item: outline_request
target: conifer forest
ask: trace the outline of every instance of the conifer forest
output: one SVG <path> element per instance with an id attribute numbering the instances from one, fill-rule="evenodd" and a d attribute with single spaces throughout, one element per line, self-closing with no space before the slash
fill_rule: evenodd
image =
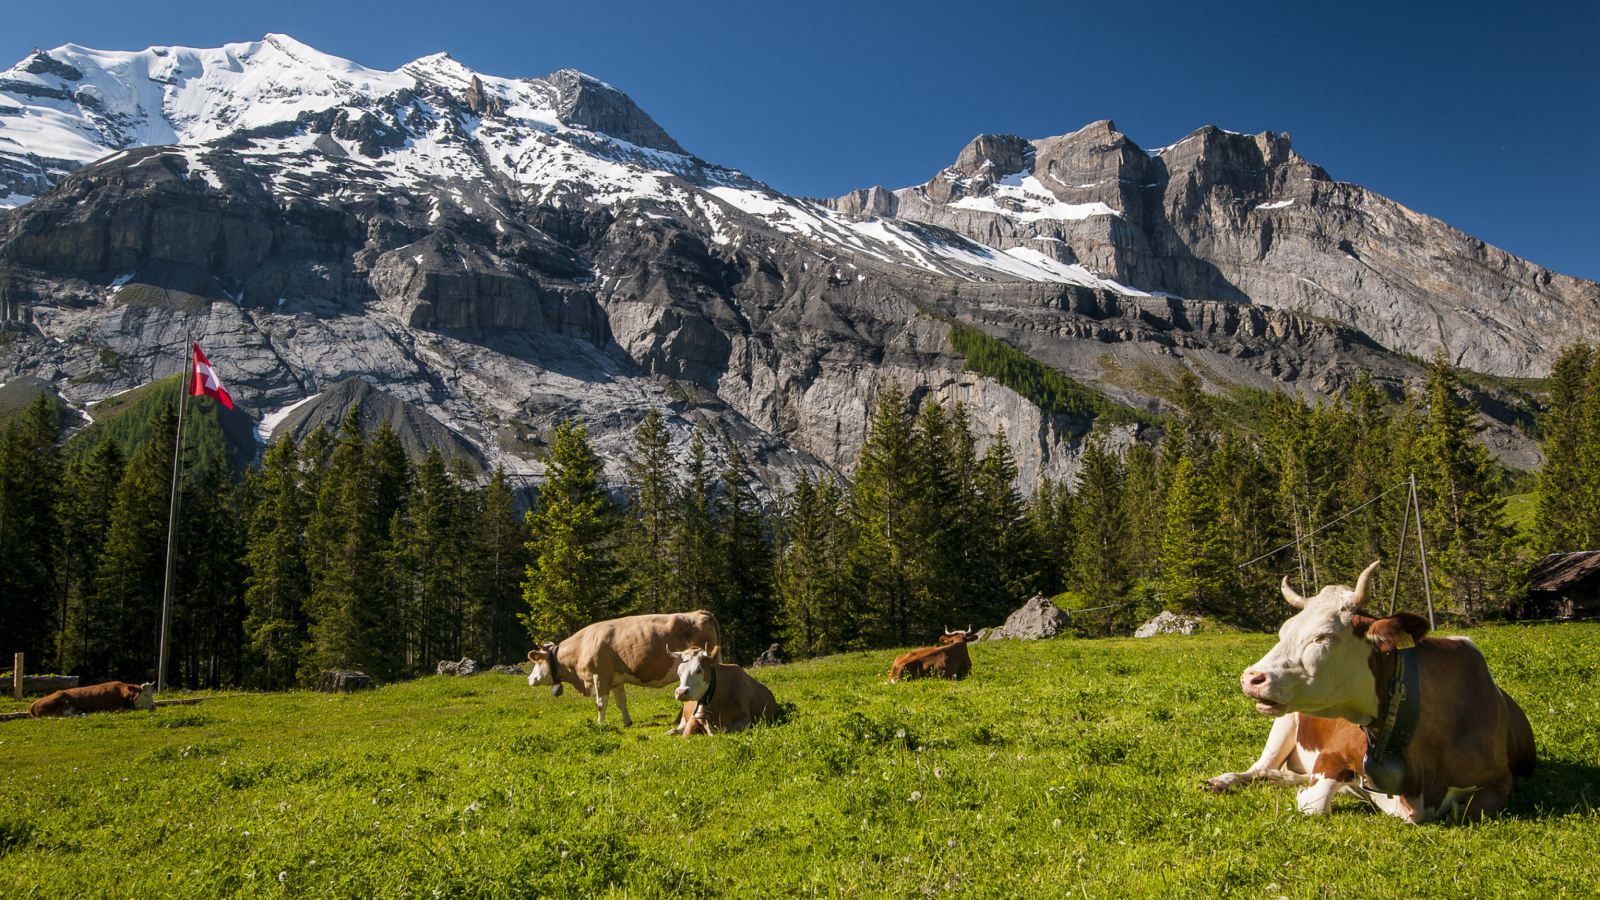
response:
<path id="1" fill-rule="evenodd" d="M 1566 350 L 1547 383 L 1546 409 L 1537 424 L 1548 462 L 1531 476 L 1504 469 L 1479 442 L 1461 374 L 1436 357 L 1425 385 L 1394 398 L 1362 379 L 1331 403 L 1272 393 L 1207 394 L 1193 374 L 1177 378 L 1165 416 L 1115 415 L 1022 367 L 1026 390 L 1090 420 L 1079 479 L 1022 493 L 1006 442 L 976 431 L 966 409 L 921 402 L 894 384 L 882 390 L 854 479 L 806 475 L 783 496 L 763 497 L 738 446 L 707 452 L 714 435 L 696 433 L 686 455 L 671 452 L 666 413 L 653 411 L 636 431 L 623 485 L 606 482 L 581 420 L 562 423 L 548 443 L 548 477 L 525 512 L 503 472 L 482 476 L 433 452 L 413 461 L 387 425 L 367 432 L 353 409 L 339 428 L 273 444 L 242 476 L 204 441 L 186 441 L 168 681 L 188 687 L 286 688 L 307 683 L 323 668 L 355 668 L 386 681 L 433 671 L 436 661 L 469 656 L 487 664 L 522 661 L 533 641 L 561 638 L 591 621 L 622 615 L 708 608 L 718 616 L 729 658 L 745 663 L 776 641 L 793 657 L 927 643 L 947 628 L 994 626 L 1036 592 L 1054 598 L 1083 636 L 1126 634 L 1162 609 L 1201 615 L 1223 628 L 1270 629 L 1285 615 L 1278 585 L 1285 575 L 1302 592 L 1350 580 L 1371 560 L 1384 560 L 1376 595 L 1418 610 L 1424 590 L 1414 540 L 1398 573 L 1394 566 L 1409 490 L 1390 491 L 1415 472 L 1434 602 L 1443 620 L 1465 625 L 1515 614 L 1531 562 L 1546 552 L 1596 548 L 1600 528 L 1600 357 L 1582 344 Z M 92 445 L 64 439 L 57 408 L 44 396 L 7 420 L 0 442 L 0 624 L 35 667 L 100 679 L 148 680 L 156 666 L 177 413 L 161 405 L 140 434 L 107 435 Z M 1520 530 L 1507 517 L 1506 496 L 1534 491 L 1534 513 Z"/>

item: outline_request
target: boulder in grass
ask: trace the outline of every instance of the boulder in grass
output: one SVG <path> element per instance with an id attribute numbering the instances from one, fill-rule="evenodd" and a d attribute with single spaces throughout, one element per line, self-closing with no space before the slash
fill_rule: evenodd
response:
<path id="1" fill-rule="evenodd" d="M 1200 624 L 1200 619 L 1169 611 L 1164 611 L 1138 627 L 1135 633 L 1135 638 L 1145 638 L 1166 634 L 1192 634 Z"/>
<path id="2" fill-rule="evenodd" d="M 320 674 L 315 687 L 316 692 L 334 692 L 343 693 L 373 686 L 373 679 L 369 676 L 358 671 L 348 670 L 323 670 Z"/>
<path id="3" fill-rule="evenodd" d="M 1066 632 L 1070 626 L 1070 616 L 1041 594 L 1037 594 L 1009 616 L 1004 625 L 988 633 L 983 639 L 990 641 L 1006 639 L 1033 640 L 1054 638 Z"/>
<path id="4" fill-rule="evenodd" d="M 497 665 L 492 667 L 491 671 L 498 674 L 513 675 L 527 675 L 526 671 L 520 666 L 516 665 Z"/>
<path id="5" fill-rule="evenodd" d="M 779 643 L 774 643 L 752 663 L 752 667 L 768 667 L 786 665 L 788 661 Z"/>
<path id="6" fill-rule="evenodd" d="M 436 674 L 469 677 L 480 673 L 481 670 L 477 662 L 469 658 L 464 657 L 458 661 L 443 660 L 437 663 Z"/>

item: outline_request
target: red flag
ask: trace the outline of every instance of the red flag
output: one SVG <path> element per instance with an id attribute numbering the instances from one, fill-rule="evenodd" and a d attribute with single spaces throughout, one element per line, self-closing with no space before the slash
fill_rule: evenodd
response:
<path id="1" fill-rule="evenodd" d="M 200 349 L 196 343 L 193 347 L 193 370 L 189 394 L 197 396 L 203 395 L 213 397 L 229 409 L 233 409 L 232 399 Z"/>

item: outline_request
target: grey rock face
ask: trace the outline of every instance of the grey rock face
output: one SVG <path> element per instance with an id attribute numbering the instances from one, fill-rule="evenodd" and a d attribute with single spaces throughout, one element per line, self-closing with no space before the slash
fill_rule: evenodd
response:
<path id="1" fill-rule="evenodd" d="M 789 660 L 783 652 L 781 644 L 773 643 L 752 663 L 752 667 L 766 667 L 786 665 Z"/>
<path id="2" fill-rule="evenodd" d="M 989 641 L 1010 639 L 1021 640 L 1051 639 L 1058 636 L 1070 626 L 1070 616 L 1042 595 L 1035 595 L 1008 617 L 1004 625 L 988 633 L 983 639 Z"/>
<path id="3" fill-rule="evenodd" d="M 188 144 L 140 148 L 126 112 L 83 98 L 69 101 L 105 154 L 54 164 L 0 150 L 0 176 L 30 166 L 39 199 L 1 215 L 0 382 L 34 377 L 77 408 L 179 370 L 186 334 L 201 342 L 264 438 L 303 434 L 361 402 L 365 428 L 387 418 L 413 453 L 434 447 L 483 471 L 500 464 L 525 489 L 542 479 L 545 438 L 560 421 L 581 415 L 615 485 L 634 430 L 651 407 L 662 409 L 680 454 L 696 428 L 708 435 L 716 465 L 738 444 L 768 491 L 789 486 L 803 469 L 848 473 L 856 463 L 874 402 L 891 380 L 914 399 L 964 403 L 983 431 L 1006 435 L 1025 488 L 1074 477 L 1091 421 L 1044 413 L 1006 387 L 968 372 L 948 341 L 951 320 L 986 332 L 1126 404 L 1157 410 L 1150 386 L 1194 370 L 1214 391 L 1240 385 L 1330 397 L 1364 371 L 1394 395 L 1422 371 L 1386 347 L 1426 354 L 1440 337 L 1466 366 L 1510 374 L 1540 374 L 1566 335 L 1591 330 L 1600 286 L 1541 271 L 1352 185 L 1340 185 L 1292 151 L 1287 135 L 1240 136 L 1208 128 L 1151 155 L 1103 122 L 1047 140 L 981 135 L 928 184 L 891 192 L 878 186 L 827 202 L 785 197 L 740 173 L 692 158 L 621 91 L 572 71 L 520 82 L 479 76 L 442 55 L 300 96 L 322 73 L 312 49 L 272 35 L 233 53 L 244 68 L 269 58 L 289 71 L 252 102 L 245 81 L 209 96 L 214 120 L 166 122 Z M 0 104 L 66 103 L 90 83 L 118 77 L 66 48 L 30 58 L 0 79 Z M 1508 428 L 1488 433 L 1502 459 L 1535 459 L 1528 440 Z M 296 101 L 280 122 L 256 113 L 285 95 Z M 178 65 L 152 52 L 128 55 L 129 65 Z M 1119 448 L 1139 437 L 1127 427 L 1109 435 Z M 201 89 L 163 69 L 173 91 Z"/>
<path id="4" fill-rule="evenodd" d="M 1192 634 L 1200 623 L 1198 619 L 1168 611 L 1164 611 L 1140 626 L 1135 632 L 1135 638 L 1145 638 L 1167 634 L 1178 634 L 1187 635 Z"/>
<path id="5" fill-rule="evenodd" d="M 442 660 L 437 663 L 436 670 L 436 675 L 444 675 L 464 677 L 476 676 L 481 670 L 477 662 L 469 658 L 464 658 L 458 661 Z M 501 667 L 496 667 L 497 672 Z"/>
<path id="6" fill-rule="evenodd" d="M 314 688 L 317 692 L 344 693 L 374 686 L 373 679 L 369 676 L 361 672 L 350 670 L 323 670 L 319 675 L 318 680 Z"/>

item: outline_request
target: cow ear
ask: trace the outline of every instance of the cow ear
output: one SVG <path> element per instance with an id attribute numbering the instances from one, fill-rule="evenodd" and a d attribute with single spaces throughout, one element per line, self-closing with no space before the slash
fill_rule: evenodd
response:
<path id="1" fill-rule="evenodd" d="M 1356 634 L 1377 645 L 1380 650 L 1388 651 L 1395 649 L 1398 639 L 1402 635 L 1409 635 L 1413 643 L 1422 640 L 1430 631 L 1429 623 L 1425 618 L 1409 612 L 1402 612 L 1383 619 L 1374 619 L 1363 616 L 1355 616 L 1352 624 L 1355 628 Z"/>
<path id="2" fill-rule="evenodd" d="M 147 682 L 139 685 L 138 690 L 141 695 L 148 694 L 153 695 L 154 691 L 154 686 L 152 682 Z"/>
<path id="3" fill-rule="evenodd" d="M 706 652 L 706 656 L 713 661 L 720 659 L 720 645 L 715 645 Z"/>

